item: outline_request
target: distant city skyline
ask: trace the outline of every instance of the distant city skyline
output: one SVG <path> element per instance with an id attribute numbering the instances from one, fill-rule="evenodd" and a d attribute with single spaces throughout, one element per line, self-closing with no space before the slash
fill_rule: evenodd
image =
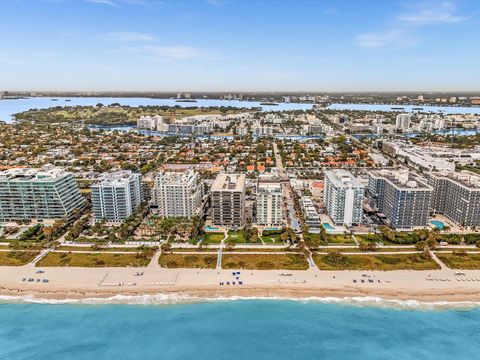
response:
<path id="1" fill-rule="evenodd" d="M 138 0 L 3 0 L 0 4 L 2 19 L 0 26 L 0 91 L 206 91 L 446 91 L 480 91 L 480 72 L 477 65 L 480 49 L 474 45 L 475 36 L 480 32 L 480 2 L 464 0 L 451 1 L 258 1 L 220 0 L 176 1 Z"/>

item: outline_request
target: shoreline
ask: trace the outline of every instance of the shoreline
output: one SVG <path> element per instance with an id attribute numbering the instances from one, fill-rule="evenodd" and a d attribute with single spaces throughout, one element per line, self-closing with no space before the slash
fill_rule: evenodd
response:
<path id="1" fill-rule="evenodd" d="M 467 292 L 463 293 L 439 292 L 435 294 L 429 293 L 399 293 L 393 294 L 369 291 L 326 289 L 262 288 L 256 287 L 232 290 L 204 289 L 166 289 L 161 292 L 155 291 L 125 291 L 121 292 L 73 291 L 48 291 L 8 289 L 1 287 L 0 292 L 0 303 L 17 303 L 59 305 L 65 304 L 76 305 L 131 305 L 154 306 L 216 302 L 243 301 L 293 301 L 352 306 L 389 308 L 403 310 L 454 310 L 480 308 L 480 291 Z"/>
<path id="2" fill-rule="evenodd" d="M 29 265 L 17 267 L 0 266 L 0 302 L 108 304 L 167 304 L 251 299 L 309 301 L 362 304 L 383 306 L 432 308 L 437 306 L 458 308 L 462 303 L 465 307 L 480 306 L 480 270 L 465 270 L 462 276 L 455 275 L 455 271 L 448 269 L 425 271 L 410 271 L 406 270 L 390 271 L 322 271 L 315 269 L 296 271 L 260 270 L 240 270 L 241 274 L 232 276 L 232 271 L 213 269 L 166 269 L 155 266 L 140 268 L 43 268 L 44 273 L 38 274 L 39 268 Z M 30 282 L 24 281 L 25 278 L 48 278 L 48 283 L 34 281 Z M 227 280 L 233 284 L 237 275 L 243 284 L 226 285 Z"/>

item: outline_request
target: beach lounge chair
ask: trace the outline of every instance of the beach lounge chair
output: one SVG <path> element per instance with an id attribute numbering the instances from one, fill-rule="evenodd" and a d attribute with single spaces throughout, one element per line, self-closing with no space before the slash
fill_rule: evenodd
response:
<path id="1" fill-rule="evenodd" d="M 355 279 L 353 279 L 353 283 L 356 283 L 358 281 Z"/>
<path id="2" fill-rule="evenodd" d="M 238 285 L 243 285 L 243 282 L 241 281 L 237 282 L 240 284 Z"/>
<path id="3" fill-rule="evenodd" d="M 236 285 L 235 281 L 232 281 L 232 285 Z"/>
<path id="4" fill-rule="evenodd" d="M 230 281 L 229 283 L 227 280 L 226 285 L 230 285 Z"/>

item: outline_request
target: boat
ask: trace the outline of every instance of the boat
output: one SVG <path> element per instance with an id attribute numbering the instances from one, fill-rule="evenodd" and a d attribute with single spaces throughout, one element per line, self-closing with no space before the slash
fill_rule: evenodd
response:
<path id="1" fill-rule="evenodd" d="M 52 101 L 58 101 L 58 99 L 54 98 L 52 99 L 50 100 Z"/>
<path id="2" fill-rule="evenodd" d="M 259 104 L 262 105 L 267 105 L 272 106 L 276 106 L 280 105 L 278 103 L 270 102 L 263 102 Z"/>
<path id="3" fill-rule="evenodd" d="M 71 101 L 71 99 L 67 99 L 64 101 L 69 102 Z"/>
<path id="4" fill-rule="evenodd" d="M 181 102 L 192 103 L 196 103 L 197 101 L 198 100 L 190 99 L 177 99 L 176 102 Z"/>
<path id="5" fill-rule="evenodd" d="M 424 108 L 420 107 L 414 107 L 416 108 L 412 108 L 412 110 L 417 111 L 424 110 Z"/>
<path id="6" fill-rule="evenodd" d="M 391 107 L 392 110 L 403 110 L 406 108 L 402 107 Z"/>

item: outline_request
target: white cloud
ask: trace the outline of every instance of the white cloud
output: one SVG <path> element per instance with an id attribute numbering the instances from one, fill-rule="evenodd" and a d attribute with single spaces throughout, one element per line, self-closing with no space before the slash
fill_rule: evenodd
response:
<path id="1" fill-rule="evenodd" d="M 144 46 L 132 46 L 124 47 L 111 51 L 112 53 L 123 54 L 131 54 L 148 56 L 155 59 L 166 60 L 181 60 L 204 59 L 217 59 L 208 52 L 204 50 L 195 47 L 180 45 L 146 45 Z"/>
<path id="2" fill-rule="evenodd" d="M 457 15 L 455 7 L 451 2 L 443 2 L 439 3 L 435 2 L 433 3 L 425 3 L 415 7 L 410 13 L 399 16 L 398 20 L 414 26 L 422 26 L 446 23 L 456 23 L 464 21 L 469 17 Z"/>
<path id="3" fill-rule="evenodd" d="M 109 0 L 83 0 L 88 3 L 97 4 L 106 5 L 114 7 L 118 6 L 118 4 L 113 1 Z"/>
<path id="4" fill-rule="evenodd" d="M 144 49 L 159 57 L 177 60 L 197 59 L 208 57 L 208 54 L 201 50 L 194 47 L 178 45 L 174 46 L 148 46 Z"/>
<path id="5" fill-rule="evenodd" d="M 418 39 L 412 35 L 402 30 L 391 30 L 383 32 L 373 32 L 361 34 L 356 37 L 356 40 L 359 46 L 366 48 L 379 48 L 398 49 L 402 49 L 410 47 L 415 45 L 418 43 Z"/>
<path id="6" fill-rule="evenodd" d="M 147 33 L 131 32 L 110 32 L 99 36 L 101 38 L 108 41 L 125 42 L 146 42 L 155 40 L 155 37 L 152 35 Z"/>

